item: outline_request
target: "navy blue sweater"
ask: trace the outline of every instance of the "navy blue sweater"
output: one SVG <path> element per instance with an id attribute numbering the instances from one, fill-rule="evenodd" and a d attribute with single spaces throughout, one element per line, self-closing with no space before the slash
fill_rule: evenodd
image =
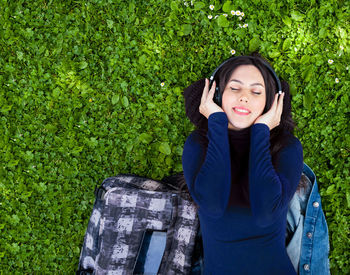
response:
<path id="1" fill-rule="evenodd" d="M 280 151 L 276 170 L 272 164 L 270 150 L 270 132 L 268 126 L 264 124 L 254 124 L 250 130 L 250 143 L 248 167 L 249 191 L 249 207 L 229 203 L 232 183 L 231 178 L 231 163 L 228 122 L 225 112 L 217 112 L 209 115 L 207 136 L 208 142 L 207 147 L 203 145 L 203 136 L 196 131 L 192 132 L 185 142 L 182 159 L 184 175 L 190 194 L 199 207 L 198 213 L 202 232 L 204 255 L 204 274 L 270 274 L 296 274 L 286 251 L 285 247 L 286 217 L 289 203 L 296 190 L 301 176 L 303 165 L 303 156 L 301 142 L 292 135 L 286 146 Z"/>

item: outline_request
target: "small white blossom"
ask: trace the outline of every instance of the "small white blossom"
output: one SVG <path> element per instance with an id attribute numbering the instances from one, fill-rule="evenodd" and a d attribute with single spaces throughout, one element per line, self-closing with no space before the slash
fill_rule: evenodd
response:
<path id="1" fill-rule="evenodd" d="M 295 46 L 294 50 L 297 51 L 297 48 Z"/>
<path id="2" fill-rule="evenodd" d="M 231 10 L 231 14 L 234 15 L 235 15 L 235 11 L 233 10 Z"/>
<path id="3" fill-rule="evenodd" d="M 339 79 L 337 78 L 335 78 L 335 83 L 339 83 Z"/>
<path id="4" fill-rule="evenodd" d="M 239 27 L 242 28 L 242 25 L 240 24 L 239 23 Z"/>
<path id="5" fill-rule="evenodd" d="M 213 18 L 215 19 L 219 16 L 217 15 Z"/>
<path id="6" fill-rule="evenodd" d="M 244 17 L 244 12 L 241 12 L 241 16 Z"/>
<path id="7" fill-rule="evenodd" d="M 184 4 L 187 8 L 188 7 L 188 3 L 186 2 L 184 2 Z"/>
<path id="8" fill-rule="evenodd" d="M 333 64 L 334 61 L 330 59 L 328 61 L 329 64 Z"/>
<path id="9" fill-rule="evenodd" d="M 346 70 L 349 70 L 349 66 L 348 67 L 347 65 Z"/>
<path id="10" fill-rule="evenodd" d="M 209 6 L 210 10 L 214 10 L 214 5 L 211 5 Z"/>
<path id="11" fill-rule="evenodd" d="M 248 27 L 248 23 L 246 23 L 243 25 L 243 29 L 244 28 Z"/>
<path id="12" fill-rule="evenodd" d="M 223 14 L 223 16 L 227 17 L 229 15 L 227 14 Z"/>
<path id="13" fill-rule="evenodd" d="M 239 19 L 240 20 L 244 19 L 240 16 Z"/>
<path id="14" fill-rule="evenodd" d="M 194 5 L 192 0 L 191 2 L 191 6 L 193 6 Z"/>
<path id="15" fill-rule="evenodd" d="M 208 15 L 208 19 L 212 19 L 214 17 L 212 15 Z"/>
<path id="16" fill-rule="evenodd" d="M 232 56 L 233 55 L 237 52 L 233 49 L 231 51 Z"/>
<path id="17" fill-rule="evenodd" d="M 241 15 L 241 11 L 237 10 L 236 13 L 237 16 L 240 16 Z"/>
<path id="18" fill-rule="evenodd" d="M 341 44 L 340 49 L 343 50 L 344 50 L 344 48 Z"/>
<path id="19" fill-rule="evenodd" d="M 163 82 L 160 84 L 161 86 L 162 87 L 166 84 Z"/>

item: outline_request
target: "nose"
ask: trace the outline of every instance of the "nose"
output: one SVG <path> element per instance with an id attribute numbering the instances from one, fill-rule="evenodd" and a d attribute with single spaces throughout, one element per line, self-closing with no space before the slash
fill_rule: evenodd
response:
<path id="1" fill-rule="evenodd" d="M 240 102 L 244 102 L 247 103 L 248 101 L 248 99 L 246 95 L 242 95 L 239 100 Z"/>

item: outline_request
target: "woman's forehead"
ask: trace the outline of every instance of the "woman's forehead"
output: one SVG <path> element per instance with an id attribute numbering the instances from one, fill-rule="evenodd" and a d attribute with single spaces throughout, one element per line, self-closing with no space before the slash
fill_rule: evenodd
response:
<path id="1" fill-rule="evenodd" d="M 240 65 L 232 72 L 230 77 L 228 80 L 228 85 L 230 82 L 235 83 L 253 85 L 259 85 L 263 87 L 264 87 L 264 79 L 260 71 L 256 66 L 252 65 Z"/>

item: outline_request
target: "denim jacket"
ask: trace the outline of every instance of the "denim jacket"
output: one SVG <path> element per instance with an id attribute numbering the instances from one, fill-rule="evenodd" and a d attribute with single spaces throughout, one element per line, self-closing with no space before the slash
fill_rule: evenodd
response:
<path id="1" fill-rule="evenodd" d="M 329 253 L 329 242 L 328 229 L 324 214 L 322 210 L 321 201 L 315 174 L 304 162 L 303 174 L 301 179 L 306 187 L 301 189 L 295 193 L 289 205 L 287 216 L 286 248 L 288 254 L 295 269 L 299 275 L 307 275 L 311 274 L 324 275 L 329 275 L 330 271 L 328 255 Z"/>
<path id="2" fill-rule="evenodd" d="M 294 195 L 290 202 L 287 216 L 286 247 L 287 253 L 296 271 L 300 275 L 330 275 L 329 258 L 328 260 L 329 248 L 329 242 L 328 229 L 324 214 L 321 205 L 321 200 L 315 174 L 304 162 L 303 173 L 301 179 L 302 187 Z M 191 274 L 193 275 L 202 274 L 203 266 L 202 248 L 198 244 L 197 251 L 196 260 L 193 266 Z M 198 238 L 199 243 L 201 240 L 201 233 L 199 229 Z"/>

